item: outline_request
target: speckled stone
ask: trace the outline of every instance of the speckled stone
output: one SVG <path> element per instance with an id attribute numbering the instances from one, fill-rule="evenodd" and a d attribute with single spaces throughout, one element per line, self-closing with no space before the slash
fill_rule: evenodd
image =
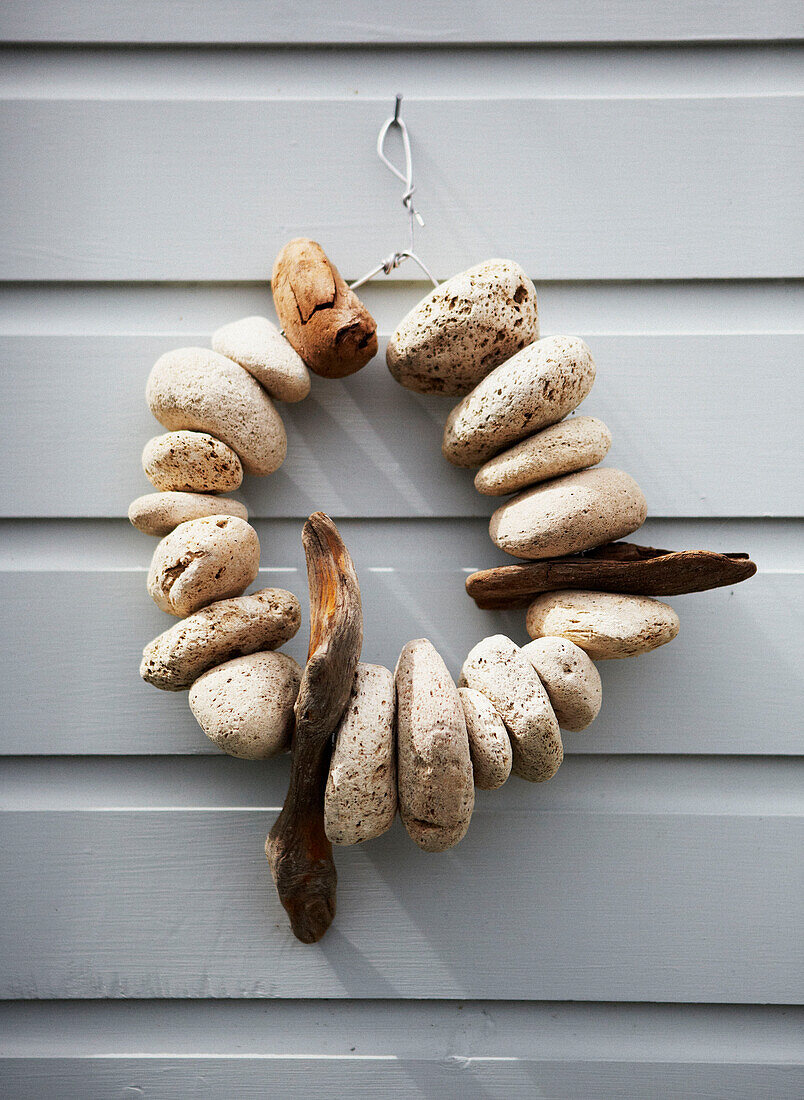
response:
<path id="1" fill-rule="evenodd" d="M 403 319 L 388 344 L 386 360 L 390 372 L 401 385 L 416 392 L 456 396 L 466 394 L 489 372 L 539 336 L 536 290 L 520 265 L 510 260 L 492 259 L 476 265 L 440 284 Z"/>
<path id="2" fill-rule="evenodd" d="M 295 660 L 284 654 L 273 652 L 257 652 L 235 658 L 206 672 L 195 681 L 190 690 L 189 703 L 192 712 L 206 735 L 227 754 L 244 759 L 268 759 L 289 750 L 294 726 L 294 705 L 299 689 L 301 669 Z"/>
<path id="3" fill-rule="evenodd" d="M 563 760 L 563 751 L 558 722 L 546 692 L 533 667 L 512 640 L 501 634 L 482 639 L 469 653 L 462 667 L 459 684 L 479 691 L 489 699 L 503 720 L 510 736 L 513 755 L 512 772 L 522 778 L 534 782 L 548 781 L 555 773 Z"/>
<path id="4" fill-rule="evenodd" d="M 325 833 L 333 844 L 349 845 L 375 838 L 391 827 L 397 808 L 396 746 L 395 729 L 395 688 L 393 674 L 383 666 L 358 663 L 352 692 L 336 735 L 325 794 Z"/>
<path id="5" fill-rule="evenodd" d="M 630 475 L 614 468 L 599 467 L 567 475 L 531 488 L 505 502 L 492 515 L 489 527 L 490 537 L 499 548 L 518 558 L 534 560 L 575 554 L 621 538 L 637 530 L 647 518 L 647 505 L 641 490 Z"/>
<path id="6" fill-rule="evenodd" d="M 228 445 L 239 456 L 246 473 L 266 476 L 280 467 L 286 455 L 287 443 L 284 425 L 269 396 L 254 378 L 237 363 L 209 349 L 190 347 L 168 352 L 159 359 L 151 370 L 146 387 L 146 400 L 153 415 L 168 430 L 189 430 L 207 432 Z"/>
<path id="7" fill-rule="evenodd" d="M 212 493 L 233 491 L 239 487 L 243 478 L 242 464 L 234 451 L 224 443 L 207 433 L 186 431 L 175 431 L 155 437 L 146 443 L 142 455 L 143 470 L 156 489 L 164 491 Z"/>
<path id="8" fill-rule="evenodd" d="M 565 336 L 552 336 L 532 343 L 492 371 L 450 413 L 445 426 L 442 447 L 443 455 L 453 464 L 465 467 L 478 466 L 511 444 L 564 418 L 587 396 L 594 382 L 595 366 L 588 347 L 580 338 Z"/>
<path id="9" fill-rule="evenodd" d="M 512 764 L 512 750 L 509 735 L 501 718 L 487 697 L 475 689 L 462 687 L 459 692 L 466 720 L 475 786 L 485 790 L 494 790 L 503 785 L 509 777 Z"/>
<path id="10" fill-rule="evenodd" d="M 669 605 L 649 597 L 573 590 L 562 590 L 539 595 L 528 608 L 526 620 L 527 631 L 532 638 L 555 636 L 568 638 L 595 660 L 623 658 L 645 653 L 671 641 L 679 631 L 679 618 Z"/>
<path id="11" fill-rule="evenodd" d="M 162 539 L 154 552 L 147 580 L 149 594 L 161 609 L 182 618 L 215 601 L 241 595 L 258 575 L 260 548 L 257 534 L 246 521 L 230 516 L 216 515 L 183 523 Z"/>
<path id="12" fill-rule="evenodd" d="M 486 462 L 477 473 L 474 480 L 475 488 L 484 495 L 498 496 L 517 492 L 529 486 L 595 465 L 605 457 L 611 445 L 611 434 L 603 422 L 593 417 L 577 416 L 554 424 L 531 436 Z"/>
<path id="13" fill-rule="evenodd" d="M 602 701 L 602 686 L 599 673 L 591 659 L 584 651 L 566 638 L 554 637 L 543 637 L 530 642 L 522 647 L 521 651 L 534 667 L 547 693 L 560 727 L 572 732 L 578 732 L 588 727 L 598 715 Z"/>
<path id="14" fill-rule="evenodd" d="M 250 373 L 265 389 L 272 398 L 287 402 L 299 402 L 309 395 L 311 386 L 309 373 L 302 359 L 276 326 L 267 318 L 260 316 L 251 316 L 223 326 L 216 330 L 212 337 L 212 346 L 214 350 L 237 363 Z"/>
<path id="15" fill-rule="evenodd" d="M 129 507 L 128 516 L 132 525 L 147 534 L 161 537 L 168 534 L 180 524 L 191 520 L 213 515 L 232 515 L 244 520 L 248 520 L 248 512 L 245 506 L 237 500 L 224 497 L 184 492 L 155 492 L 136 498 Z"/>
<path id="16" fill-rule="evenodd" d="M 139 673 L 145 681 L 158 688 L 171 691 L 187 690 L 200 675 L 209 669 L 235 657 L 263 650 L 276 649 L 296 635 L 300 625 L 300 605 L 295 595 L 284 589 L 266 588 L 249 595 L 218 601 L 194 613 L 153 639 L 144 649 Z"/>
<path id="17" fill-rule="evenodd" d="M 406 643 L 396 666 L 398 765 L 398 792 L 400 815 L 411 838 L 426 852 L 441 852 L 457 844 L 467 832 L 474 805 L 474 784 L 464 712 L 457 689 L 441 657 L 429 641 L 422 639 Z"/>

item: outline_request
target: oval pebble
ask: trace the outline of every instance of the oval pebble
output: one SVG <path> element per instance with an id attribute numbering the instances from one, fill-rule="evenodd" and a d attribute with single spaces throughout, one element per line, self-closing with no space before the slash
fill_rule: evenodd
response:
<path id="1" fill-rule="evenodd" d="M 510 739 L 504 723 L 488 698 L 477 690 L 461 686 L 459 693 L 465 714 L 475 786 L 485 790 L 494 790 L 503 785 L 509 777 L 512 764 L 512 751 Z"/>
<path id="2" fill-rule="evenodd" d="M 276 649 L 294 637 L 300 626 L 300 605 L 295 595 L 284 589 L 266 588 L 249 595 L 215 602 L 187 617 L 155 638 L 144 648 L 140 671 L 141 677 L 148 683 L 163 690 L 174 691 L 187 690 L 203 672 L 232 658 L 262 650 Z"/>
<path id="3" fill-rule="evenodd" d="M 602 702 L 602 685 L 598 670 L 586 652 L 566 638 L 554 637 L 543 637 L 527 643 L 521 650 L 535 669 L 547 693 L 560 727 L 572 732 L 578 732 L 588 727 L 598 715 Z"/>
<path id="4" fill-rule="evenodd" d="M 181 524 L 161 540 L 154 552 L 147 580 L 149 594 L 161 609 L 176 616 L 183 617 L 214 601 L 241 595 L 258 575 L 260 548 L 257 534 L 247 522 L 234 516 L 214 515 Z"/>
<path id="5" fill-rule="evenodd" d="M 520 265 L 510 260 L 491 259 L 471 267 L 439 285 L 410 311 L 397 328 L 388 344 L 386 362 L 393 377 L 403 386 L 415 392 L 456 396 L 466 394 L 492 370 L 539 336 L 536 290 Z"/>
<path id="6" fill-rule="evenodd" d="M 509 734 L 513 753 L 512 772 L 522 778 L 534 782 L 548 781 L 555 773 L 563 760 L 563 750 L 558 723 L 546 692 L 533 667 L 512 640 L 501 634 L 482 639 L 469 653 L 461 669 L 459 685 L 475 689 L 487 697 L 503 720 Z"/>
<path id="7" fill-rule="evenodd" d="M 288 402 L 299 402 L 309 395 L 311 386 L 310 375 L 304 362 L 289 342 L 269 319 L 261 316 L 251 316 L 219 327 L 212 336 L 212 346 L 214 350 L 237 363 L 251 374 L 264 388 L 272 398 Z"/>
<path id="8" fill-rule="evenodd" d="M 679 618 L 669 605 L 649 597 L 573 590 L 562 590 L 539 595 L 528 608 L 526 620 L 527 631 L 532 638 L 555 636 L 567 638 L 581 648 L 594 660 L 624 658 L 644 653 L 670 642 L 679 632 Z"/>
<path id="9" fill-rule="evenodd" d="M 599 467 L 564 476 L 526 490 L 502 504 L 492 515 L 489 527 L 490 537 L 499 548 L 516 557 L 532 560 L 575 554 L 626 536 L 640 527 L 647 517 L 647 505 L 641 490 L 630 475 L 614 468 Z"/>
<path id="10" fill-rule="evenodd" d="M 441 657 L 429 641 L 420 639 L 405 644 L 397 664 L 395 678 L 397 694 L 398 792 L 400 815 L 407 831 L 418 846 L 428 852 L 442 852 L 460 842 L 468 829 L 474 805 L 474 784 L 464 712 L 457 689 Z"/>
<path id="11" fill-rule="evenodd" d="M 157 490 L 166 491 L 211 493 L 232 491 L 239 487 L 243 478 L 242 464 L 234 451 L 223 442 L 206 433 L 187 431 L 176 431 L 157 436 L 147 442 L 142 453 L 142 469 Z"/>
<path id="12" fill-rule="evenodd" d="M 588 347 L 580 338 L 553 335 L 530 344 L 491 372 L 450 413 L 445 426 L 442 447 L 443 455 L 453 464 L 465 467 L 478 466 L 511 444 L 561 420 L 587 396 L 594 382 L 595 365 Z"/>
<path id="13" fill-rule="evenodd" d="M 486 462 L 476 474 L 474 482 L 476 490 L 486 495 L 497 496 L 517 492 L 529 486 L 563 475 L 596 465 L 605 457 L 611 445 L 611 434 L 603 422 L 593 417 L 577 416 L 554 424 L 531 436 Z"/>
<path id="14" fill-rule="evenodd" d="M 146 385 L 146 400 L 153 415 L 166 428 L 172 431 L 187 429 L 209 433 L 227 444 L 239 456 L 246 473 L 266 476 L 280 467 L 286 455 L 287 443 L 284 426 L 270 398 L 255 379 L 237 363 L 211 350 L 191 347 L 166 353 L 153 366 Z"/>
<path id="15" fill-rule="evenodd" d="M 247 508 L 239 501 L 225 497 L 183 492 L 156 492 L 136 498 L 129 507 L 128 517 L 133 526 L 147 534 L 161 536 L 168 534 L 181 523 L 211 515 L 232 515 L 245 520 L 249 519 Z"/>
<path id="16" fill-rule="evenodd" d="M 350 845 L 377 837 L 389 829 L 396 815 L 397 799 L 395 716 L 395 688 L 393 674 L 383 666 L 358 663 L 353 688 L 346 710 L 337 730 L 325 794 L 324 818 L 326 835 L 333 844 Z"/>
<path id="17" fill-rule="evenodd" d="M 255 760 L 268 759 L 289 750 L 294 726 L 294 705 L 299 689 L 301 669 L 295 660 L 285 654 L 273 652 L 256 652 L 232 659 L 207 671 L 196 680 L 190 689 L 189 700 L 190 709 L 206 735 L 227 754 L 238 758 Z"/>

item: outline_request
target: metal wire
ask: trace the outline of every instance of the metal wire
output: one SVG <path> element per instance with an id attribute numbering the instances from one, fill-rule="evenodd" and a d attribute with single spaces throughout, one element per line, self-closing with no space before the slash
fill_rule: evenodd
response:
<path id="1" fill-rule="evenodd" d="M 415 251 L 415 225 L 424 226 L 424 220 L 413 204 L 414 186 L 411 148 L 408 130 L 400 115 L 402 95 L 396 95 L 394 114 L 385 121 L 378 134 L 376 150 L 380 161 L 406 186 L 401 201 L 408 214 L 409 222 L 409 243 L 407 248 L 393 252 L 369 272 L 351 284 L 351 289 L 357 289 L 381 273 L 387 275 L 407 259 L 413 260 L 432 283 L 438 287 L 437 281 Z M 400 170 L 385 154 L 385 143 L 392 128 L 398 129 L 401 136 L 405 161 L 404 171 Z"/>

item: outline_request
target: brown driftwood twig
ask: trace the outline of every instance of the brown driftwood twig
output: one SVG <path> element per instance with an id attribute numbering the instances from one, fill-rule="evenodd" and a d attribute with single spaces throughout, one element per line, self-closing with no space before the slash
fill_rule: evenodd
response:
<path id="1" fill-rule="evenodd" d="M 311 623 L 309 651 L 296 703 L 290 784 L 284 806 L 266 841 L 266 851 L 279 897 L 289 916 L 294 934 L 304 943 L 317 942 L 324 934 L 335 916 L 337 876 L 330 843 L 324 832 L 324 797 L 331 751 L 331 738 L 348 702 L 362 645 L 363 625 L 360 592 L 353 563 L 333 521 L 320 511 L 306 521 L 302 537 L 307 561 Z"/>
<path id="2" fill-rule="evenodd" d="M 723 554 L 707 551 L 671 551 L 618 541 L 602 546 L 583 555 L 529 562 L 479 571 L 472 574 L 466 580 L 466 590 L 482 609 L 509 609 L 525 607 L 540 593 L 569 588 L 640 595 L 667 596 L 695 592 L 738 583 L 753 576 L 757 567 L 744 553 Z"/>

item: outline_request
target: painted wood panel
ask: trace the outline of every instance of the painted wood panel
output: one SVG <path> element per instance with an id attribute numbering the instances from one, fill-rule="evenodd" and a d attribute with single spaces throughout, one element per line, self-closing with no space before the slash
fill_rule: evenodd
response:
<path id="1" fill-rule="evenodd" d="M 804 513 L 795 366 L 804 353 L 802 334 L 586 334 L 598 366 L 597 384 L 579 411 L 602 417 L 611 429 L 615 442 L 605 462 L 632 472 L 646 494 L 651 516 L 795 516 Z M 177 346 L 209 345 L 210 332 L 192 334 L 0 335 L 0 355 L 4 364 L 0 385 L 6 428 L 0 437 L 0 462 L 17 473 L 0 487 L 0 514 L 7 516 L 122 516 L 134 497 L 153 490 L 141 471 L 140 454 L 146 439 L 164 430 L 150 414 L 144 400 L 145 379 L 157 356 Z M 500 501 L 475 492 L 472 472 L 452 467 L 440 454 L 442 426 L 455 400 L 415 395 L 399 386 L 385 369 L 383 341 L 379 357 L 359 374 L 339 382 L 314 377 L 312 396 L 298 405 L 279 405 L 289 436 L 288 458 L 280 471 L 268 478 L 247 478 L 240 494 L 254 517 L 303 516 L 320 507 L 335 516 L 489 516 Z M 69 478 L 52 477 L 56 469 L 69 469 Z M 69 431 L 65 431 L 64 408 L 70 408 Z"/>
<path id="2" fill-rule="evenodd" d="M 141 647 L 175 621 L 155 608 L 145 590 L 145 571 L 88 570 L 0 572 L 0 597 L 13 638 L 0 672 L 5 707 L 0 722 L 0 751 L 4 754 L 174 754 L 217 753 L 189 712 L 186 693 L 160 692 L 139 680 Z M 801 573 L 765 573 L 736 588 L 671 599 L 683 622 L 679 636 L 672 644 L 635 660 L 600 662 L 605 706 L 588 732 L 565 735 L 567 753 L 801 754 L 800 715 L 804 709 L 799 672 Z M 480 612 L 462 589 L 466 574 L 458 568 L 426 567 L 424 560 L 437 561 L 448 533 L 440 526 L 402 531 L 381 525 L 372 546 L 353 547 L 360 577 L 366 623 L 364 658 L 393 668 L 402 646 L 413 637 L 430 637 L 456 676 L 469 649 L 482 637 L 501 631 L 521 644 L 527 641 L 523 612 Z M 303 628 L 285 650 L 303 662 L 307 643 L 306 581 L 296 532 L 286 547 L 280 572 L 262 571 L 259 584 L 289 588 L 299 596 L 303 609 Z M 463 551 L 474 550 L 486 537 L 483 531 L 458 529 Z M 270 526 L 261 529 L 264 552 L 271 553 Z"/>
<path id="3" fill-rule="evenodd" d="M 766 798 L 763 813 L 709 813 L 704 803 L 697 813 L 558 811 L 478 811 L 462 845 L 436 860 L 415 848 L 399 826 L 365 848 L 340 852 L 338 922 L 313 949 L 295 942 L 274 892 L 261 846 L 276 813 L 226 810 L 11 812 L 3 813 L 0 870 L 8 898 L 0 941 L 0 991 L 4 997 L 476 997 L 524 999 L 798 1003 L 802 962 L 798 922 L 800 880 L 790 860 L 804 842 L 804 819 L 798 814 L 777 813 L 773 790 L 758 767 L 755 782 Z"/>
<path id="4" fill-rule="evenodd" d="M 802 123 L 802 97 L 791 96 L 680 98 L 408 99 L 405 118 L 415 135 L 420 207 L 429 222 L 420 247 L 432 258 L 440 278 L 487 254 L 516 255 L 528 270 L 550 279 L 796 277 L 802 270 L 802 235 L 796 232 L 804 199 L 797 146 L 789 138 Z M 264 279 L 280 246 L 291 236 L 315 234 L 347 277 L 357 277 L 388 252 L 398 193 L 374 155 L 375 132 L 389 111 L 386 100 L 355 100 L 6 100 L 0 110 L 0 138 L 9 153 L 0 169 L 0 188 L 7 197 L 0 229 L 0 259 L 7 279 Z M 477 147 L 510 135 L 495 157 L 477 157 Z"/>
<path id="5" fill-rule="evenodd" d="M 477 4 L 458 9 L 421 0 L 410 0 L 402 12 L 386 0 L 349 0 L 335 9 L 321 0 L 309 0 L 303 8 L 244 0 L 231 4 L 206 4 L 201 0 L 184 0 L 167 10 L 158 0 L 134 0 L 123 7 L 109 0 L 5 0 L 0 21 L 0 36 L 8 41 L 61 42 L 133 42 L 339 44 L 400 42 L 414 44 L 549 42 L 781 39 L 804 37 L 804 21 L 794 0 L 767 0 L 760 9 L 744 0 L 723 5 L 716 0 L 662 0 L 647 6 L 639 0 L 608 0 L 604 7 L 585 0 L 543 0 L 536 6 L 524 0 L 514 0 L 502 11 Z"/>

